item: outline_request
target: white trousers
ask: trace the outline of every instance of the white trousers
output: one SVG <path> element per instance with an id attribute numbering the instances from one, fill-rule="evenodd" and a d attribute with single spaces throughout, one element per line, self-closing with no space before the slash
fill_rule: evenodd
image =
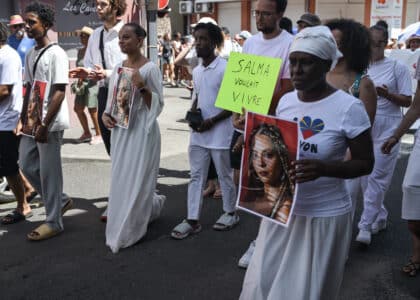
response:
<path id="1" fill-rule="evenodd" d="M 221 189 L 223 202 L 223 210 L 228 213 L 235 211 L 236 189 L 232 175 L 232 170 L 230 166 L 230 162 L 229 149 L 213 149 L 205 148 L 200 146 L 190 145 L 189 148 L 189 158 L 191 173 L 191 179 L 188 188 L 188 219 L 193 220 L 199 220 L 201 211 L 203 197 L 202 193 L 206 183 L 210 161 L 210 157 L 213 160 Z"/>
<path id="2" fill-rule="evenodd" d="M 384 201 L 385 195 L 390 185 L 397 160 L 400 147 L 398 143 L 392 150 L 390 154 L 383 154 L 381 150 L 382 145 L 393 133 L 395 129 L 401 121 L 401 117 L 393 117 L 377 115 L 372 130 L 372 135 L 374 151 L 375 162 L 373 170 L 371 174 L 366 176 L 361 177 L 361 184 L 363 195 L 363 201 L 364 207 L 359 224 L 359 229 L 362 230 L 370 231 L 373 223 L 387 219 L 388 213 L 383 203 Z"/>

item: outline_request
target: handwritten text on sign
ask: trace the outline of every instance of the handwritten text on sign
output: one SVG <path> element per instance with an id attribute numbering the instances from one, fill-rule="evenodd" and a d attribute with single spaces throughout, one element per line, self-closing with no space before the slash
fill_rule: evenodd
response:
<path id="1" fill-rule="evenodd" d="M 215 105 L 220 108 L 239 113 L 241 113 L 243 107 L 250 111 L 263 114 L 267 114 L 269 110 L 270 105 L 282 62 L 281 58 L 275 58 L 232 52 L 229 57 L 228 63 Z"/>

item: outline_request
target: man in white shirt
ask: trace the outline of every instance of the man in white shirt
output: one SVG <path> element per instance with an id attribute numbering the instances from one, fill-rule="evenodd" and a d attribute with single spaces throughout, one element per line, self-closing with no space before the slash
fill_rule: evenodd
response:
<path id="1" fill-rule="evenodd" d="M 211 158 L 213 160 L 218 176 L 222 192 L 224 214 L 214 223 L 213 230 L 229 230 L 239 222 L 239 218 L 235 212 L 236 189 L 233 180 L 229 160 L 229 151 L 230 137 L 233 131 L 230 119 L 230 112 L 218 108 L 214 105 L 220 88 L 227 62 L 215 54 L 216 48 L 223 44 L 223 37 L 220 28 L 211 23 L 200 23 L 195 28 L 194 34 L 197 56 L 202 58 L 202 62 L 193 70 L 194 90 L 195 99 L 191 111 L 196 113 L 199 107 L 201 111 L 202 120 L 189 120 L 192 131 L 190 136 L 189 157 L 191 172 L 191 179 L 188 189 L 188 218 L 173 229 L 171 236 L 176 239 L 183 239 L 192 234 L 202 230 L 199 221 L 203 197 L 202 192 L 206 181 Z"/>
<path id="2" fill-rule="evenodd" d="M 102 116 L 105 109 L 108 95 L 108 77 L 110 76 L 115 65 L 123 60 L 126 56 L 120 51 L 118 34 L 124 23 L 120 18 L 124 15 L 127 5 L 125 0 L 96 0 L 97 13 L 100 20 L 103 21 L 103 25 L 96 28 L 90 37 L 84 59 L 84 67 L 80 67 L 70 70 L 70 77 L 75 78 L 87 78 L 99 81 L 98 104 L 98 119 L 103 140 L 108 154 L 110 154 L 111 145 L 110 144 L 110 132 L 103 123 Z"/>
<path id="3" fill-rule="evenodd" d="M 21 118 L 23 125 L 23 132 L 27 133 L 24 128 L 30 128 L 30 132 L 33 136 L 22 136 L 19 151 L 19 160 L 23 173 L 42 198 L 46 212 L 46 222 L 27 235 L 28 239 L 35 241 L 44 240 L 52 237 L 63 231 L 63 223 L 62 216 L 72 205 L 72 200 L 63 193 L 63 179 L 61 157 L 61 147 L 64 130 L 69 127 L 69 119 L 68 106 L 65 97 L 65 90 L 68 83 L 68 58 L 64 50 L 56 44 L 51 42 L 47 35 L 48 30 L 54 25 L 54 13 L 53 9 L 43 4 L 35 2 L 28 5 L 25 9 L 25 18 L 28 37 L 36 40 L 36 46 L 26 54 L 25 73 L 26 91 Z"/>
<path id="4" fill-rule="evenodd" d="M 17 208 L 1 220 L 2 225 L 12 224 L 24 220 L 32 215 L 30 207 L 26 201 L 22 179 L 19 172 L 18 161 L 18 138 L 16 131 L 20 115 L 22 104 L 22 64 L 18 53 L 6 43 L 7 35 L 7 27 L 0 22 L 0 177 L 5 176 L 10 188 L 17 200 Z"/>
<path id="5" fill-rule="evenodd" d="M 290 79 L 289 68 L 289 49 L 293 40 L 293 36 L 285 30 L 280 29 L 279 23 L 285 12 L 287 5 L 287 0 L 258 0 L 253 15 L 256 19 L 257 28 L 259 32 L 255 35 L 247 39 L 241 52 L 256 55 L 273 57 L 282 59 L 282 63 L 274 93 L 273 94 L 269 112 L 270 115 L 274 115 L 278 102 L 282 96 L 294 88 Z M 249 248 L 239 261 L 238 266 L 246 268 L 252 255 L 254 247 L 254 240 Z M 234 115 L 234 124 L 237 130 L 243 130 L 244 123 L 238 115 Z M 235 147 L 235 141 L 232 141 L 232 147 Z M 240 161 L 237 157 L 236 161 Z"/>

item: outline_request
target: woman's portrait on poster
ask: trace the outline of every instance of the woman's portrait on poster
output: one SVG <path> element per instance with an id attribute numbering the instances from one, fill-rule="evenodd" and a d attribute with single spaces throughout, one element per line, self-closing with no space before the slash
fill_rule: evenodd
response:
<path id="1" fill-rule="evenodd" d="M 255 128 L 247 140 L 249 152 L 247 170 L 243 170 L 242 173 L 247 172 L 248 180 L 248 184 L 242 187 L 247 195 L 241 199 L 240 204 L 243 207 L 265 216 L 272 218 L 281 223 L 287 223 L 292 205 L 294 192 L 294 185 L 289 176 L 290 161 L 289 156 L 289 152 L 279 129 L 274 125 L 263 123 Z"/>

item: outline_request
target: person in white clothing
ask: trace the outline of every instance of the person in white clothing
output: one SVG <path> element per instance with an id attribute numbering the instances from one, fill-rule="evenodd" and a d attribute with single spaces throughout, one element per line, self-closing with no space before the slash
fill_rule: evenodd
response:
<path id="1" fill-rule="evenodd" d="M 216 230 L 229 230 L 239 222 L 239 217 L 235 211 L 236 188 L 233 182 L 232 174 L 229 162 L 229 145 L 233 129 L 230 118 L 231 113 L 214 106 L 221 84 L 227 63 L 227 61 L 216 55 L 216 50 L 223 42 L 223 37 L 220 28 L 211 23 L 199 23 L 194 29 L 195 44 L 198 57 L 202 58 L 202 63 L 193 70 L 194 91 L 195 99 L 190 114 L 201 115 L 202 121 L 197 117 L 195 121 L 190 118 L 189 122 L 192 129 L 190 137 L 189 156 L 191 171 L 191 178 L 188 188 L 188 215 L 186 219 L 172 230 L 171 236 L 176 239 L 185 239 L 189 234 L 201 232 L 201 226 L 199 222 L 203 197 L 202 192 L 205 185 L 211 158 L 214 162 L 221 188 L 224 214 L 217 220 L 213 227 Z"/>
<path id="2" fill-rule="evenodd" d="M 103 21 L 103 25 L 96 28 L 89 38 L 88 45 L 85 53 L 84 62 L 84 67 L 78 67 L 70 70 L 70 78 L 87 78 L 92 80 L 99 81 L 98 102 L 98 120 L 103 141 L 108 154 L 110 154 L 111 143 L 110 142 L 110 130 L 102 123 L 102 117 L 107 101 L 109 78 L 115 66 L 123 60 L 125 56 L 121 51 L 118 42 L 118 34 L 125 22 L 121 18 L 124 14 L 127 7 L 126 0 L 96 0 L 96 9 L 99 19 Z"/>
<path id="3" fill-rule="evenodd" d="M 26 124 L 29 112 L 28 106 L 33 87 L 39 87 L 42 83 L 45 87 L 43 102 L 40 108 L 39 123 L 33 129 L 34 136 L 22 136 L 19 151 L 19 163 L 25 176 L 40 195 L 44 203 L 46 214 L 46 221 L 27 235 L 29 240 L 38 241 L 50 238 L 62 232 L 64 228 L 62 215 L 73 206 L 73 201 L 63 193 L 63 179 L 61 157 L 61 147 L 64 130 L 69 127 L 69 119 L 68 106 L 65 96 L 65 92 L 68 81 L 68 58 L 64 50 L 56 44 L 51 42 L 47 35 L 48 30 L 54 25 L 54 13 L 53 9 L 43 4 L 35 2 L 28 5 L 25 9 L 26 30 L 30 38 L 34 38 L 37 45 L 26 54 L 25 73 L 26 91 L 21 117 L 22 123 Z"/>
<path id="4" fill-rule="evenodd" d="M 373 153 L 370 132 L 370 121 L 361 101 L 348 94 L 329 85 L 326 80 L 326 75 L 341 55 L 329 29 L 323 25 L 304 29 L 298 33 L 291 47 L 289 56 L 291 77 L 296 90 L 283 96 L 277 107 L 276 116 L 285 119 L 298 121 L 305 130 L 299 136 L 300 158 L 292 163 L 291 179 L 298 184 L 294 212 L 290 219 L 289 227 L 285 228 L 267 220 L 262 221 L 256 243 L 255 250 L 245 276 L 240 300 L 268 300 L 287 299 L 300 300 L 337 299 L 342 278 L 351 237 L 351 201 L 343 179 L 355 177 L 370 173 L 373 166 Z M 351 160 L 343 161 L 347 148 L 351 150 L 352 156 Z"/>
<path id="5" fill-rule="evenodd" d="M 415 136 L 415 141 L 413 149 L 408 162 L 402 187 L 403 188 L 402 211 L 402 218 L 407 220 L 408 226 L 412 239 L 412 255 L 407 263 L 401 270 L 409 276 L 413 277 L 417 275 L 420 269 L 420 188 L 419 184 L 420 172 L 420 168 L 418 163 L 420 159 L 420 132 L 418 129 Z M 397 145 L 400 139 L 410 128 L 413 123 L 420 118 L 420 68 L 416 69 L 415 79 L 417 79 L 417 87 L 415 96 L 412 104 L 398 127 L 382 146 L 382 153 L 389 154 L 394 146 Z M 420 56 L 416 65 L 420 67 Z"/>
<path id="6" fill-rule="evenodd" d="M 290 79 L 288 55 L 290 46 L 293 40 L 293 36 L 285 30 L 279 28 L 279 23 L 283 16 L 287 6 L 287 0 L 258 0 L 256 4 L 256 9 L 252 12 L 256 19 L 256 24 L 259 31 L 257 34 L 247 39 L 241 52 L 250 54 L 277 58 L 281 58 L 282 62 L 275 89 L 273 93 L 270 107 L 269 114 L 274 115 L 279 99 L 285 94 L 294 89 Z M 239 176 L 243 139 L 243 131 L 245 123 L 244 115 L 234 113 L 232 118 L 235 129 L 231 143 L 231 166 L 234 170 L 234 175 L 235 183 L 239 183 Z M 255 243 L 254 240 L 246 251 L 239 260 L 238 266 L 242 268 L 246 268 L 252 255 Z"/>
<path id="7" fill-rule="evenodd" d="M 31 209 L 26 200 L 24 187 L 18 164 L 18 149 L 19 139 L 17 135 L 20 114 L 22 107 L 22 64 L 19 54 L 13 48 L 6 44 L 7 36 L 7 27 L 0 22 L 0 177 L 5 176 L 6 180 L 13 194 L 17 201 L 17 207 L 13 211 L 2 218 L 1 223 L 4 225 L 13 224 L 24 220 L 32 215 Z"/>
<path id="8" fill-rule="evenodd" d="M 159 216 L 166 197 L 155 194 L 160 158 L 160 130 L 156 119 L 161 112 L 164 104 L 162 87 L 161 74 L 158 67 L 141 54 L 141 50 L 146 33 L 142 27 L 134 23 L 129 23 L 124 25 L 120 31 L 120 42 L 121 51 L 127 55 L 127 59 L 120 63 L 115 67 L 110 79 L 107 109 L 103 116 L 104 124 L 112 130 L 111 140 L 113 146 L 111 150 L 111 182 L 106 230 L 106 243 L 111 249 L 113 253 L 117 253 L 119 249 L 129 247 L 138 241 L 146 234 L 148 224 Z M 111 104 L 114 94 L 114 90 L 118 83 L 119 75 L 118 69 L 127 68 L 134 70 L 129 83 L 135 90 L 129 117 L 128 128 L 123 128 L 116 126 L 118 121 L 111 116 Z"/>
<path id="9" fill-rule="evenodd" d="M 370 28 L 372 40 L 372 62 L 368 69 L 368 75 L 374 83 L 377 91 L 378 97 L 376 114 L 372 129 L 372 136 L 374 145 L 375 161 L 373 172 L 368 176 L 361 178 L 361 187 L 363 195 L 363 202 L 364 208 L 358 226 L 360 230 L 355 240 L 364 244 L 369 245 L 371 241 L 371 234 L 374 234 L 386 228 L 387 217 L 388 213 L 383 202 L 387 191 L 391 182 L 399 151 L 399 144 L 392 148 L 392 152 L 386 155 L 381 152 L 381 146 L 385 141 L 394 131 L 401 121 L 402 117 L 401 107 L 407 107 L 411 105 L 412 94 L 411 77 L 408 67 L 398 61 L 384 57 L 384 52 L 388 39 L 388 29 L 379 25 L 375 25 Z"/>

